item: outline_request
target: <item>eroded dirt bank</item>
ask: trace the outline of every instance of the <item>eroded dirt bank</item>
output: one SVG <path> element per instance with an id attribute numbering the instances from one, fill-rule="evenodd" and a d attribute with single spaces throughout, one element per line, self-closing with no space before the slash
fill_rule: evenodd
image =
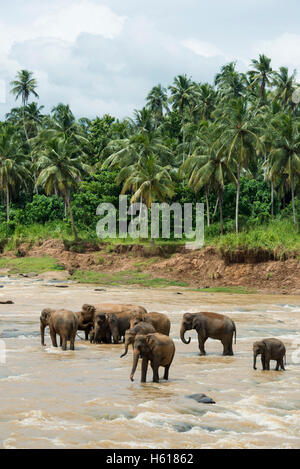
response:
<path id="1" fill-rule="evenodd" d="M 77 270 L 84 271 L 92 271 L 104 273 L 115 273 L 129 271 L 145 272 L 154 278 L 161 278 L 174 281 L 183 281 L 193 288 L 220 287 L 239 286 L 266 292 L 295 294 L 300 293 L 300 262 L 295 258 L 283 260 L 274 260 L 265 252 L 249 253 L 237 252 L 232 255 L 220 252 L 213 247 L 209 247 L 196 251 L 190 251 L 180 247 L 175 249 L 169 246 L 165 248 L 135 245 L 129 246 L 117 245 L 112 252 L 107 252 L 107 245 L 85 245 L 83 253 L 74 252 L 60 240 L 48 240 L 32 247 L 28 245 L 21 245 L 18 250 L 18 256 L 40 257 L 46 255 L 56 259 L 67 272 L 67 275 L 72 277 Z M 16 257 L 16 252 L 5 253 L 5 257 Z"/>

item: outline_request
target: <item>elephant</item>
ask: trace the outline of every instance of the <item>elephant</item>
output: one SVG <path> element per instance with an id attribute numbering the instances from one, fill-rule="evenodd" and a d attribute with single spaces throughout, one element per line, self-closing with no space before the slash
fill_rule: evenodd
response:
<path id="1" fill-rule="evenodd" d="M 107 315 L 103 313 L 95 313 L 95 315 L 92 334 L 91 332 L 90 337 L 90 342 L 92 343 L 96 343 L 100 344 L 102 343 L 111 344 L 112 340 L 111 339 L 111 331 L 110 327 L 108 323 Z"/>
<path id="2" fill-rule="evenodd" d="M 156 332 L 169 336 L 170 332 L 171 324 L 169 318 L 164 314 L 162 313 L 152 312 L 145 315 L 143 315 L 141 320 L 138 319 L 140 318 L 135 318 L 131 320 L 130 324 L 130 328 L 133 328 L 141 321 L 145 322 L 152 325 L 154 328 Z"/>
<path id="3" fill-rule="evenodd" d="M 74 314 L 77 316 L 78 322 L 78 331 L 84 331 L 85 333 L 85 340 L 89 340 L 89 336 L 94 325 L 93 321 L 85 322 L 84 318 L 83 317 L 82 312 L 78 312 Z"/>
<path id="4" fill-rule="evenodd" d="M 145 384 L 147 375 L 148 364 L 149 360 L 153 371 L 153 382 L 159 383 L 159 367 L 162 366 L 165 368 L 164 377 L 163 379 L 168 380 L 169 374 L 169 369 L 172 363 L 175 353 L 175 346 L 173 340 L 168 336 L 157 333 L 153 333 L 145 335 L 137 335 L 134 342 L 133 363 L 132 370 L 130 376 L 131 381 L 134 382 L 134 376 L 137 366 L 139 358 L 142 358 L 141 382 Z"/>
<path id="5" fill-rule="evenodd" d="M 256 370 L 256 359 L 259 354 L 261 354 L 261 358 L 262 366 L 263 370 L 270 370 L 270 360 L 274 360 L 277 361 L 276 370 L 278 372 L 280 367 L 282 371 L 285 370 L 284 363 L 284 358 L 286 363 L 286 350 L 285 346 L 282 341 L 274 338 L 269 338 L 258 341 L 253 344 L 253 369 Z"/>
<path id="6" fill-rule="evenodd" d="M 134 328 L 130 329 L 125 332 L 125 352 L 121 355 L 120 359 L 127 355 L 129 345 L 132 344 L 134 349 L 134 345 L 135 337 L 138 335 L 146 335 L 150 333 L 154 333 L 156 332 L 153 326 L 150 324 L 146 322 L 139 322 Z"/>
<path id="7" fill-rule="evenodd" d="M 190 344 L 191 338 L 187 340 L 185 338 L 185 332 L 188 330 L 195 329 L 198 334 L 198 339 L 200 354 L 202 356 L 206 355 L 204 347 L 205 343 L 208 338 L 216 339 L 221 341 L 223 345 L 223 356 L 233 356 L 233 351 L 232 346 L 234 335 L 236 344 L 236 327 L 234 322 L 227 316 L 215 313 L 205 312 L 201 312 L 199 313 L 187 313 L 183 315 L 183 318 L 180 331 L 180 335 L 181 339 L 184 344 Z"/>
<path id="8" fill-rule="evenodd" d="M 147 313 L 146 309 L 140 306 L 120 304 L 106 304 L 92 305 L 86 304 L 82 306 L 82 311 L 81 313 L 85 322 L 93 322 L 94 328 L 94 342 L 100 342 L 111 343 L 111 337 L 109 337 L 110 331 L 110 327 L 107 319 L 110 314 L 119 314 L 123 313 L 128 312 L 134 313 L 141 316 Z"/>
<path id="9" fill-rule="evenodd" d="M 63 350 L 67 350 L 67 341 L 70 340 L 70 349 L 74 350 L 75 339 L 78 327 L 78 320 L 77 316 L 73 312 L 63 309 L 59 310 L 55 310 L 48 308 L 42 311 L 40 318 L 40 322 L 41 344 L 45 346 L 44 330 L 48 325 L 50 329 L 50 335 L 53 347 L 57 347 L 56 333 L 60 336 L 60 344 Z"/>

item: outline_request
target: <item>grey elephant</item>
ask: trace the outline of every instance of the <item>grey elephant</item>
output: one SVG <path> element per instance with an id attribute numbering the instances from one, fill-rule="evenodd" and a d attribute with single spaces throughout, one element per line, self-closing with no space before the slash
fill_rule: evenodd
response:
<path id="1" fill-rule="evenodd" d="M 78 322 L 78 331 L 84 331 L 85 335 L 85 340 L 89 340 L 90 334 L 94 326 L 94 325 L 93 321 L 85 321 L 81 311 L 74 314 L 77 316 Z"/>
<path id="2" fill-rule="evenodd" d="M 56 337 L 57 333 L 60 337 L 60 344 L 63 350 L 67 350 L 67 341 L 70 341 L 70 349 L 74 351 L 75 345 L 75 340 L 78 327 L 78 318 L 74 312 L 62 309 L 60 310 L 55 310 L 48 308 L 42 311 L 40 318 L 40 324 L 41 344 L 45 347 L 45 339 L 44 334 L 46 326 L 49 326 L 51 340 L 54 347 L 58 347 Z"/>
<path id="3" fill-rule="evenodd" d="M 93 322 L 94 328 L 93 341 L 97 343 L 102 342 L 107 343 L 111 343 L 111 335 L 109 339 L 110 329 L 111 329 L 108 323 L 108 316 L 112 314 L 119 315 L 123 313 L 134 313 L 142 318 L 142 315 L 147 314 L 146 309 L 140 306 L 123 304 L 102 304 L 96 305 L 84 304 L 81 312 L 84 322 Z M 115 336 L 115 340 L 117 340 L 116 335 Z"/>
<path id="4" fill-rule="evenodd" d="M 134 342 L 133 364 L 130 376 L 131 381 L 134 381 L 134 376 L 140 356 L 142 359 L 141 382 L 145 384 L 147 375 L 148 364 L 149 360 L 153 371 L 153 382 L 159 383 L 159 367 L 164 366 L 165 370 L 163 379 L 168 380 L 169 374 L 169 369 L 172 363 L 175 353 L 175 346 L 173 340 L 168 336 L 157 333 L 151 333 L 153 334 L 141 335 L 137 335 Z"/>
<path id="5" fill-rule="evenodd" d="M 194 329 L 198 332 L 198 339 L 200 355 L 206 355 L 204 346 L 207 339 L 210 338 L 220 340 L 223 345 L 223 356 L 233 356 L 233 351 L 232 346 L 234 336 L 236 344 L 236 327 L 234 322 L 227 316 L 216 313 L 204 312 L 198 313 L 188 313 L 184 314 L 181 326 L 180 333 L 181 340 L 185 344 L 190 344 L 191 338 L 187 340 L 185 338 L 185 332 Z"/>
<path id="6" fill-rule="evenodd" d="M 137 335 L 145 335 L 156 332 L 153 326 L 150 324 L 146 322 L 139 322 L 134 328 L 126 330 L 125 335 L 125 352 L 121 355 L 120 359 L 127 355 L 130 344 L 132 344 L 132 345 L 134 349 L 134 342 Z"/>
<path id="7" fill-rule="evenodd" d="M 131 320 L 130 324 L 130 328 L 134 328 L 140 321 L 145 322 L 152 325 L 154 328 L 156 332 L 169 336 L 170 332 L 171 324 L 169 319 L 167 315 L 162 313 L 154 312 L 152 312 L 145 315 L 142 315 L 142 317 L 136 317 Z"/>
<path id="8" fill-rule="evenodd" d="M 286 350 L 285 346 L 281 340 L 274 338 L 269 338 L 258 341 L 253 344 L 253 367 L 256 371 L 256 359 L 258 355 L 261 355 L 261 359 L 262 365 L 263 370 L 270 370 L 270 360 L 275 360 L 277 363 L 276 367 L 276 371 L 279 371 L 279 367 L 281 370 L 285 370 L 284 364 L 284 360 L 286 356 Z"/>

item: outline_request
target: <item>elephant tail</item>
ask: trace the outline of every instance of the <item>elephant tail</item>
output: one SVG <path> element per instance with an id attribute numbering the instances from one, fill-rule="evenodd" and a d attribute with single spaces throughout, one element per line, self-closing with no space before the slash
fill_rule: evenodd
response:
<path id="1" fill-rule="evenodd" d="M 76 335 L 79 339 L 83 341 L 84 340 L 77 332 Z"/>
<path id="2" fill-rule="evenodd" d="M 237 336 L 236 326 L 234 322 L 233 321 L 234 332 L 235 342 L 234 342 L 236 345 L 236 334 Z"/>

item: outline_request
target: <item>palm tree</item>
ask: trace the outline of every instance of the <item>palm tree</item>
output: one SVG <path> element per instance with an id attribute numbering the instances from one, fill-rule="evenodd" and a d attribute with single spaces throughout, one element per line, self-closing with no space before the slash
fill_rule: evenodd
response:
<path id="1" fill-rule="evenodd" d="M 5 193 L 6 199 L 6 203 L 7 223 L 10 219 L 10 197 L 13 192 L 15 192 L 18 187 L 26 186 L 28 181 L 30 180 L 30 166 L 29 162 L 24 155 L 22 151 L 22 145 L 17 139 L 17 137 L 12 126 L 4 125 L 0 127 L 0 182 L 1 190 Z"/>
<path id="2" fill-rule="evenodd" d="M 259 83 L 260 85 L 260 102 L 263 99 L 265 90 L 267 85 L 271 84 L 273 76 L 273 71 L 271 65 L 271 59 L 262 54 L 259 55 L 259 60 L 253 59 L 251 63 L 253 67 L 253 70 L 250 70 L 249 74 L 250 74 L 252 85 Z"/>
<path id="3" fill-rule="evenodd" d="M 236 67 L 236 62 L 231 62 L 222 67 L 220 72 L 216 75 L 215 80 L 215 84 L 220 94 L 222 100 L 235 99 L 245 95 L 246 91 L 246 77 L 244 74 L 237 72 Z"/>
<path id="4" fill-rule="evenodd" d="M 287 67 L 280 67 L 279 72 L 274 72 L 274 77 L 273 84 L 276 88 L 275 93 L 275 99 L 280 101 L 284 109 L 288 106 L 292 104 L 292 98 L 293 94 L 297 87 L 295 82 L 297 73 L 295 69 L 289 77 L 289 71 Z"/>
<path id="5" fill-rule="evenodd" d="M 117 168 L 121 169 L 136 163 L 141 160 L 146 160 L 151 155 L 155 154 L 159 159 L 161 164 L 165 165 L 169 162 L 172 156 L 172 152 L 163 142 L 159 135 L 153 132 L 134 133 L 131 137 L 123 139 L 113 140 L 107 145 L 103 152 L 105 160 L 103 164 L 103 169 L 112 168 Z"/>
<path id="6" fill-rule="evenodd" d="M 59 193 L 64 197 L 69 213 L 75 240 L 79 239 L 75 225 L 70 200 L 70 196 L 71 190 L 77 187 L 81 181 L 83 174 L 89 172 L 91 168 L 83 162 L 82 153 L 77 148 L 77 157 L 72 157 L 74 150 L 73 140 L 61 137 L 62 138 L 54 138 L 48 142 L 47 146 L 41 153 L 37 161 L 36 166 L 39 172 L 39 176 L 36 183 L 37 186 L 42 186 L 47 194 Z"/>
<path id="7" fill-rule="evenodd" d="M 250 159 L 254 157 L 262 146 L 259 139 L 258 130 L 254 124 L 252 114 L 249 110 L 247 101 L 242 97 L 235 100 L 232 100 L 225 109 L 225 118 L 222 122 L 221 127 L 223 129 L 222 140 L 225 146 L 228 150 L 228 158 L 230 159 L 234 156 L 237 167 L 237 186 L 235 223 L 236 221 L 236 235 L 239 231 L 239 209 L 240 187 L 240 182 L 241 172 L 243 168 L 247 168 L 249 163 Z"/>
<path id="8" fill-rule="evenodd" d="M 22 70 L 18 72 L 15 80 L 10 83 L 12 87 L 11 92 L 15 97 L 16 101 L 20 97 L 22 98 L 23 116 L 23 123 L 25 135 L 28 141 L 28 137 L 25 122 L 25 108 L 28 103 L 29 98 L 31 94 L 37 98 L 39 97 L 36 91 L 37 86 L 37 82 L 35 78 L 33 78 L 33 73 L 26 70 Z"/>
<path id="9" fill-rule="evenodd" d="M 209 146 L 209 139 L 207 143 L 195 150 L 195 151 L 186 161 L 183 166 L 183 169 L 189 177 L 189 186 L 193 188 L 194 192 L 198 192 L 203 187 L 207 188 L 209 187 L 217 191 L 220 209 L 220 228 L 222 236 L 224 231 L 223 224 L 223 196 L 226 179 L 236 182 L 233 170 L 233 162 L 228 159 L 228 155 L 224 146 L 217 140 Z M 208 195 L 206 191 L 206 201 L 208 207 Z"/>
<path id="10" fill-rule="evenodd" d="M 168 104 L 168 98 L 167 91 L 161 84 L 157 84 L 159 85 L 153 87 L 147 97 L 147 106 L 149 109 L 155 116 L 157 123 L 163 122 L 164 111 L 169 111 Z"/>
<path id="11" fill-rule="evenodd" d="M 295 191 L 296 185 L 300 178 L 300 126 L 299 119 L 294 118 L 291 112 L 283 112 L 280 114 L 276 115 L 272 122 L 275 131 L 274 136 L 273 149 L 270 154 L 269 163 L 269 173 L 271 178 L 278 178 L 282 177 L 286 178 L 288 185 L 291 188 L 292 198 L 293 222 L 296 230 L 297 226 L 295 203 Z"/>
<path id="12" fill-rule="evenodd" d="M 171 174 L 171 166 L 161 166 L 157 156 L 150 154 L 145 158 L 140 160 L 131 166 L 125 167 L 121 170 L 116 180 L 117 184 L 123 184 L 122 194 L 125 194 L 129 192 L 133 193 L 131 200 L 132 203 L 140 202 L 142 204 L 144 201 L 148 209 L 150 209 L 153 202 L 157 200 L 163 202 L 173 197 L 174 193 L 174 185 Z"/>
<path id="13" fill-rule="evenodd" d="M 173 105 L 173 109 L 178 110 L 181 117 L 181 122 L 183 137 L 183 145 L 185 142 L 185 135 L 184 131 L 185 119 L 185 114 L 188 109 L 191 114 L 194 104 L 198 95 L 196 84 L 189 78 L 185 75 L 178 75 L 174 80 L 173 85 L 169 86 L 169 89 L 171 93 L 169 100 Z M 185 155 L 183 155 L 183 163 L 185 159 Z"/>

